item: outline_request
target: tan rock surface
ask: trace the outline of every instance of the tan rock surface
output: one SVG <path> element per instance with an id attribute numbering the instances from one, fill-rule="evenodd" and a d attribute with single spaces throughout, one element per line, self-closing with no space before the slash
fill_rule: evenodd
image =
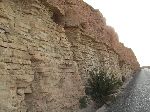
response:
<path id="1" fill-rule="evenodd" d="M 79 110 L 79 98 L 84 95 L 84 85 L 87 77 L 87 71 L 97 67 L 107 69 L 116 73 L 118 73 L 118 77 L 129 76 L 140 67 L 134 54 L 131 49 L 124 47 L 124 45 L 119 42 L 117 35 L 114 30 L 106 25 L 105 20 L 101 13 L 85 3 L 81 0 L 0 0 L 0 100 L 1 98 L 0 107 L 0 112 L 75 112 Z"/>

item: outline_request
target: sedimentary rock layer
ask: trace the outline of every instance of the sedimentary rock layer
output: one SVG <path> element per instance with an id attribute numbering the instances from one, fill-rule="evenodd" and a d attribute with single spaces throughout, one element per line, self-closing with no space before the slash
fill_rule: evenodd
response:
<path id="1" fill-rule="evenodd" d="M 87 71 L 96 68 L 102 68 L 118 74 L 117 77 L 120 78 L 123 76 L 128 77 L 139 68 L 139 65 L 134 54 L 131 49 L 127 48 L 121 43 L 118 40 L 117 34 L 115 32 L 112 28 L 106 25 L 105 19 L 99 11 L 92 8 L 81 0 L 0 0 L 0 100 L 0 111 L 3 112 L 74 112 L 79 110 L 79 98 L 84 95 L 84 85 L 86 81 Z"/>

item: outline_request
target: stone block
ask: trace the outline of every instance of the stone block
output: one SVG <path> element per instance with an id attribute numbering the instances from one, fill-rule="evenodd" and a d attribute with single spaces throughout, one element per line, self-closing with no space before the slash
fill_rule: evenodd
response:
<path id="1" fill-rule="evenodd" d="M 0 69 L 6 69 L 7 66 L 6 63 L 2 62 L 0 62 Z"/>

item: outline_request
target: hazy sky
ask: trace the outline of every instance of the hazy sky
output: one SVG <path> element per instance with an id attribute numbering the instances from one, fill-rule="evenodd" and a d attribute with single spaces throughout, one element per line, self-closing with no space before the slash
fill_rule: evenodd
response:
<path id="1" fill-rule="evenodd" d="M 107 24 L 115 28 L 115 29 L 119 36 L 119 40 L 125 44 L 125 46 L 132 48 L 137 58 L 141 65 L 141 66 L 146 65 L 150 65 L 150 22 L 150 0 L 83 0 L 94 7 L 95 9 L 99 9 L 100 11 L 106 19 Z"/>

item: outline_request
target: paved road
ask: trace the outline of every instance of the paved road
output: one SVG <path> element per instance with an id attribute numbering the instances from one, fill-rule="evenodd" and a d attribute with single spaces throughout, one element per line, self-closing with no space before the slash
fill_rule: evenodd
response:
<path id="1" fill-rule="evenodd" d="M 119 96 L 118 97 L 115 103 L 113 103 L 113 104 L 108 110 L 108 112 L 150 112 L 150 69 L 143 69 L 139 74 L 135 76 L 126 88 L 123 94 Z"/>

